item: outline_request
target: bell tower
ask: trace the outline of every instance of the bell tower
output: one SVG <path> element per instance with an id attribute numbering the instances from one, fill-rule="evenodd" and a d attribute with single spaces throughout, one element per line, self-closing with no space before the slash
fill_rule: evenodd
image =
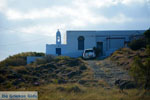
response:
<path id="1" fill-rule="evenodd" d="M 61 34 L 59 30 L 59 28 L 56 33 L 56 44 L 59 45 L 61 44 Z"/>

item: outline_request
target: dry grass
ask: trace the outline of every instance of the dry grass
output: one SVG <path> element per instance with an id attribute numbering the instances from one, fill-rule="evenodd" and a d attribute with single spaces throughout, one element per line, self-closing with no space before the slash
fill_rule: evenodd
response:
<path id="1" fill-rule="evenodd" d="M 85 80 L 90 80 L 94 79 L 93 75 L 93 71 L 88 67 L 88 69 L 84 71 L 83 75 L 82 73 L 82 78 L 80 79 Z"/>
<path id="2" fill-rule="evenodd" d="M 124 93 L 121 93 L 118 88 L 110 88 L 108 84 L 105 81 L 101 80 L 94 80 L 93 73 L 93 72 L 88 65 L 85 65 L 89 67 L 85 70 L 83 72 L 80 76 L 76 76 L 81 80 L 87 81 L 86 82 L 86 84 L 81 85 L 76 82 L 76 83 L 58 84 L 57 79 L 58 78 L 54 78 L 56 82 L 49 84 L 50 83 L 41 84 L 38 86 L 34 86 L 30 84 L 26 86 L 25 82 L 24 84 L 21 84 L 21 88 L 16 89 L 15 85 L 13 86 L 12 87 L 12 82 L 8 80 L 6 82 L 8 88 L 4 88 L 5 91 L 38 91 L 39 100 L 150 100 L 150 94 L 144 94 L 144 90 L 138 91 L 140 90 L 134 89 L 124 90 Z M 21 67 L 11 67 L 11 68 L 13 71 L 18 72 L 21 70 L 26 70 L 24 66 L 19 66 Z M 75 66 L 73 67 L 67 67 L 65 69 L 68 70 L 79 70 L 80 67 L 75 67 Z M 65 58 L 59 58 L 62 59 L 62 60 L 56 64 L 62 64 L 62 66 L 60 67 L 58 68 L 64 68 L 64 61 L 63 59 Z M 25 74 L 25 75 L 27 78 L 28 79 L 32 79 L 31 76 L 32 75 Z M 47 80 L 51 78 L 48 76 L 45 78 Z M 104 70 L 108 73 L 109 73 L 109 70 Z M 48 75 L 47 73 L 43 74 L 41 76 L 46 75 L 44 74 Z M 123 54 L 121 53 L 117 53 L 118 55 Z M 43 80 L 42 76 L 40 81 L 42 81 Z M 65 70 L 63 69 L 61 69 L 60 71 Z M 69 64 L 67 62 L 67 64 L 66 66 Z M 46 69 L 45 69 L 43 70 L 48 70 Z M 42 70 L 38 71 L 41 72 L 41 71 Z M 74 79 L 73 77 L 72 81 Z M 32 69 L 31 71 L 33 71 Z M 50 72 L 49 74 L 51 74 Z M 13 79 L 12 81 L 14 81 Z M 61 77 L 61 74 L 60 75 Z M 30 77 L 27 77 L 28 76 Z"/>
<path id="3" fill-rule="evenodd" d="M 136 51 L 134 51 L 128 48 L 122 48 L 118 50 L 113 53 L 108 59 L 109 59 L 114 62 L 118 64 L 116 65 L 118 65 L 127 70 L 129 70 L 135 56 L 139 56 L 144 60 L 147 56 L 145 52 L 144 53 L 145 49 L 141 49 Z"/>
<path id="4" fill-rule="evenodd" d="M 87 87 L 80 85 L 76 83 L 72 84 L 52 84 L 35 87 L 27 88 L 22 88 L 18 89 L 18 91 L 21 90 L 38 91 L 39 96 L 39 100 L 150 100 L 150 95 L 143 95 L 144 91 L 144 90 L 139 91 L 139 90 L 136 89 L 124 90 L 124 93 L 119 92 L 119 89 L 115 88 L 109 88 L 99 86 L 97 87 L 90 86 L 92 87 Z M 68 91 L 74 87 L 78 87 L 81 91 L 78 92 L 74 91 Z"/>

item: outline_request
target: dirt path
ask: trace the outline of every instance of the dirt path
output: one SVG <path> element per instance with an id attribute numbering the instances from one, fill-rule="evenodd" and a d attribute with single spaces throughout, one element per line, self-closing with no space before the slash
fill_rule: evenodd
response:
<path id="1" fill-rule="evenodd" d="M 118 79 L 124 79 L 129 80 L 130 78 L 127 71 L 126 71 L 122 69 L 111 61 L 107 59 L 103 60 L 99 61 L 101 60 L 88 60 L 86 61 L 93 70 L 94 72 L 94 78 L 96 79 L 100 79 L 104 80 L 111 86 L 113 86 L 115 81 Z"/>

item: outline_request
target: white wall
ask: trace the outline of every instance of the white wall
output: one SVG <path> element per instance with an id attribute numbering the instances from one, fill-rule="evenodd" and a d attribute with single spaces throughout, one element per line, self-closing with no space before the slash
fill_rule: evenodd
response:
<path id="1" fill-rule="evenodd" d="M 27 56 L 27 64 L 29 64 L 33 62 L 37 59 L 40 59 L 44 57 L 41 57 L 31 56 Z"/>
<path id="2" fill-rule="evenodd" d="M 140 35 L 145 31 L 143 30 L 139 30 L 123 31 L 118 31 L 112 30 L 114 31 L 67 31 L 66 36 L 67 41 L 66 45 L 62 44 L 63 45 L 54 45 L 56 44 L 50 45 L 46 44 L 46 54 L 51 54 L 56 55 L 56 48 L 60 47 L 62 52 L 62 55 L 67 56 L 73 57 L 77 57 L 82 56 L 83 50 L 78 50 L 78 37 L 80 36 L 84 36 L 85 40 L 84 41 L 85 45 L 84 43 L 85 48 L 83 49 L 86 49 L 96 47 L 96 43 L 99 42 L 103 42 L 103 54 L 105 55 L 109 55 L 117 49 L 124 47 L 124 43 L 125 41 L 129 41 L 129 37 L 134 34 L 138 34 Z"/>
<path id="3" fill-rule="evenodd" d="M 61 44 L 63 45 L 59 45 L 51 44 L 52 45 L 46 44 L 46 54 L 48 55 L 49 54 L 56 55 L 56 48 L 61 48 L 61 54 L 64 55 L 67 53 L 68 53 L 67 45 Z"/>
<path id="4" fill-rule="evenodd" d="M 118 49 L 124 47 L 124 44 L 125 40 L 123 39 L 110 39 L 110 49 Z"/>
<path id="5" fill-rule="evenodd" d="M 96 47 L 96 42 L 95 33 L 94 33 L 87 31 L 83 32 L 73 31 L 67 31 L 67 39 L 68 53 L 70 53 L 73 57 L 77 57 L 82 55 L 83 51 L 84 50 L 78 50 L 78 38 L 79 36 L 83 36 L 85 38 L 84 43 L 84 49 L 93 48 L 95 45 Z"/>

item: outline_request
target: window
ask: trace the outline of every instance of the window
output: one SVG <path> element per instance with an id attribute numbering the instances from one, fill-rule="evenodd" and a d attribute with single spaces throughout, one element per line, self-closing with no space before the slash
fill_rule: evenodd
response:
<path id="1" fill-rule="evenodd" d="M 79 36 L 78 39 L 78 50 L 84 50 L 84 37 L 83 36 Z"/>

